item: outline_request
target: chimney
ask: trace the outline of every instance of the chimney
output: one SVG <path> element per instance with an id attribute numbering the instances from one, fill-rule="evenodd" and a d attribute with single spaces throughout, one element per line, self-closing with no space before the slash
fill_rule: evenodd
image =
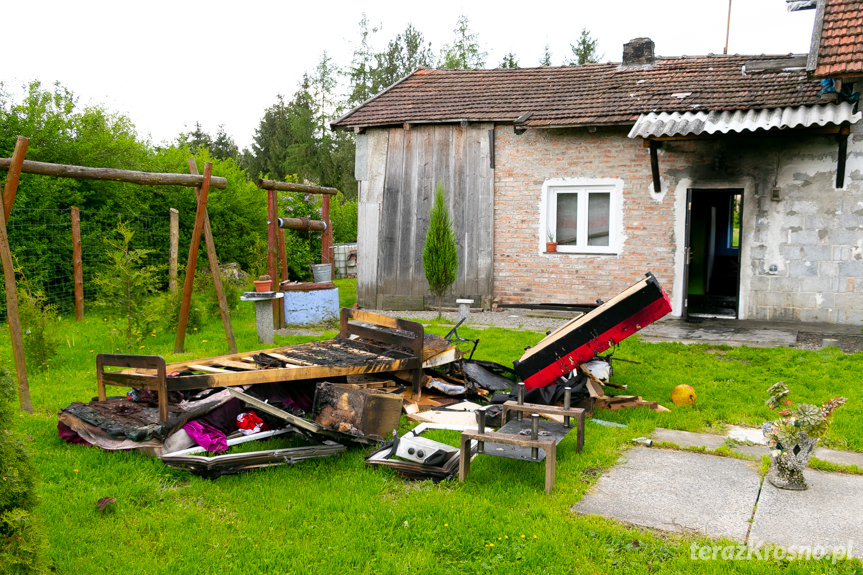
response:
<path id="1" fill-rule="evenodd" d="M 655 62 L 654 49 L 654 42 L 648 38 L 636 38 L 625 44 L 624 45 L 622 62 L 624 66 L 651 65 Z"/>

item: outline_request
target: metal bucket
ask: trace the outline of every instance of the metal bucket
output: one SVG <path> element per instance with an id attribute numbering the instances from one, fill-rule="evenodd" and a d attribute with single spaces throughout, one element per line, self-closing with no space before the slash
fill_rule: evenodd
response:
<path id="1" fill-rule="evenodd" d="M 332 269 L 331 264 L 312 264 L 312 269 L 315 283 L 324 283 L 332 281 Z"/>

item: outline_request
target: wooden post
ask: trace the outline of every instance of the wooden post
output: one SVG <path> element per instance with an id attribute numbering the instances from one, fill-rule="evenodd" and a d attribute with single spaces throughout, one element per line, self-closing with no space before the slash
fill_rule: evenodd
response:
<path id="1" fill-rule="evenodd" d="M 16 194 L 20 175 L 29 143 L 29 138 L 18 135 L 5 182 L 3 200 L 5 217 L 4 226 L 10 217 Z"/>
<path id="2" fill-rule="evenodd" d="M 204 210 L 204 219 L 203 230 L 207 255 L 215 289 L 221 317 L 230 351 L 230 353 L 237 353 L 236 341 L 232 329 L 228 307 L 221 278 L 217 255 L 207 210 L 205 205 Z M 190 158 L 188 162 L 190 173 L 197 175 L 197 167 L 194 158 Z M 200 196 L 200 188 L 195 188 L 196 197 Z"/>
<path id="3" fill-rule="evenodd" d="M 286 230 L 277 230 L 278 245 L 280 261 L 280 279 L 284 281 L 288 280 L 287 258 L 286 251 L 286 241 L 285 236 L 287 232 Z"/>
<path id="4" fill-rule="evenodd" d="M 331 278 L 335 277 L 331 245 L 332 247 L 332 229 L 330 219 L 330 195 L 323 195 L 322 200 L 321 220 L 326 224 L 326 228 L 323 232 L 321 238 L 321 263 L 324 264 L 330 263 L 331 267 Z"/>
<path id="5" fill-rule="evenodd" d="M 6 201 L 11 189 L 12 197 L 17 189 L 17 180 L 11 184 L 7 178 L 4 201 L 0 201 L 0 258 L 4 275 L 7 310 L 7 319 L 9 326 L 18 383 L 18 393 L 21 409 L 32 414 L 32 407 L 29 390 L 22 336 L 18 311 L 17 289 L 11 252 L 9 247 L 6 224 L 7 219 L 5 207 Z"/>
<path id="6" fill-rule="evenodd" d="M 80 228 L 80 217 L 79 208 L 75 207 L 71 207 L 71 218 L 73 249 L 73 265 L 74 287 L 75 313 L 76 321 L 82 321 L 84 308 L 83 280 L 81 239 Z"/>
<path id="7" fill-rule="evenodd" d="M 271 282 L 271 291 L 277 291 L 279 283 L 278 263 L 278 243 L 277 198 L 276 191 L 271 189 L 267 191 L 268 207 L 268 272 Z M 274 299 L 272 302 L 273 318 L 274 327 L 278 329 L 282 326 L 283 319 L 282 310 L 281 299 Z"/>
<path id="8" fill-rule="evenodd" d="M 188 321 L 198 248 L 203 227 L 206 204 L 212 170 L 212 163 L 206 162 L 204 172 L 203 179 L 198 196 L 195 221 L 193 231 L 185 273 L 185 277 L 179 321 L 175 342 L 174 353 L 178 354 L 183 352 L 185 335 Z"/>
<path id="9" fill-rule="evenodd" d="M 168 270 L 169 280 L 168 287 L 170 292 L 173 293 L 177 291 L 178 265 L 179 236 L 178 211 L 171 207 L 169 212 L 170 216 L 169 257 Z"/>

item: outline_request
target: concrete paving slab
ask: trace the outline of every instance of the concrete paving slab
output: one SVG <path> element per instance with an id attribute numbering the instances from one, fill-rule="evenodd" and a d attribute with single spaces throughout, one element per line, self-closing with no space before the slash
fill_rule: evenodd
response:
<path id="1" fill-rule="evenodd" d="M 813 455 L 817 459 L 838 465 L 853 466 L 863 469 L 863 453 L 828 449 L 819 447 L 814 450 Z"/>
<path id="2" fill-rule="evenodd" d="M 655 441 L 671 443 L 683 448 L 694 447 L 703 447 L 709 449 L 716 449 L 723 446 L 725 442 L 725 438 L 718 435 L 702 433 L 698 433 L 660 428 L 656 428 L 650 437 Z"/>
<path id="3" fill-rule="evenodd" d="M 582 499 L 572 507 L 572 511 L 581 514 L 595 514 L 642 526 L 673 532 L 696 530 L 712 536 L 722 536 L 744 541 L 748 531 L 760 484 L 759 474 L 750 463 L 740 460 L 698 453 L 634 447 L 621 458 L 621 462 L 600 478 Z"/>
<path id="4" fill-rule="evenodd" d="M 759 458 L 768 455 L 768 449 L 766 445 L 741 445 L 733 448 L 732 451 L 738 454 L 754 458 Z"/>
<path id="5" fill-rule="evenodd" d="M 852 553 L 855 557 L 863 558 L 863 517 L 860 512 L 863 507 L 863 476 L 822 472 L 807 469 L 804 473 L 810 489 L 803 491 L 779 490 L 767 481 L 763 485 L 749 538 L 749 544 L 772 543 L 788 547 L 810 546 L 814 553 L 816 546 L 828 549 L 842 547 L 846 549 L 851 545 Z"/>
<path id="6" fill-rule="evenodd" d="M 726 429 L 725 437 L 742 442 L 748 442 L 759 445 L 766 445 L 766 441 L 763 432 L 760 428 L 738 426 L 736 425 L 729 425 Z"/>
<path id="7" fill-rule="evenodd" d="M 798 329 L 766 329 L 727 327 L 716 323 L 702 324 L 679 322 L 657 322 L 645 328 L 640 332 L 643 341 L 675 341 L 686 344 L 722 344 L 732 346 L 745 345 L 751 347 L 791 347 L 797 343 Z"/>

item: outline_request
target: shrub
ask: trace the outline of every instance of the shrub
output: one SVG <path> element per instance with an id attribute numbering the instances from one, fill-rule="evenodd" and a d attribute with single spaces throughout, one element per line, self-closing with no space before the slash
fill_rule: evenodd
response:
<path id="1" fill-rule="evenodd" d="M 27 278 L 22 275 L 18 283 L 18 296 L 20 321 L 23 337 L 25 356 L 28 369 L 37 371 L 47 367 L 49 362 L 58 353 L 59 339 L 55 332 L 55 328 L 57 317 L 57 304 L 48 304 L 48 299 L 43 290 L 33 288 Z"/>
<path id="2" fill-rule="evenodd" d="M 150 314 L 151 307 L 139 304 L 154 293 L 159 282 L 158 267 L 144 265 L 145 258 L 151 250 L 132 248 L 131 243 L 135 233 L 126 222 L 121 221 L 115 230 L 119 237 L 113 236 L 105 239 L 108 259 L 108 264 L 95 279 L 100 294 L 99 305 L 126 320 L 123 329 L 116 330 L 125 340 L 126 348 L 131 349 L 133 341 L 141 341 L 150 330 L 156 319 Z"/>
<path id="3" fill-rule="evenodd" d="M 35 512 L 36 503 L 35 486 L 36 470 L 23 446 L 11 429 L 16 408 L 15 393 L 11 375 L 0 367 L 0 573 L 47 573 L 44 555 L 45 539 Z"/>

